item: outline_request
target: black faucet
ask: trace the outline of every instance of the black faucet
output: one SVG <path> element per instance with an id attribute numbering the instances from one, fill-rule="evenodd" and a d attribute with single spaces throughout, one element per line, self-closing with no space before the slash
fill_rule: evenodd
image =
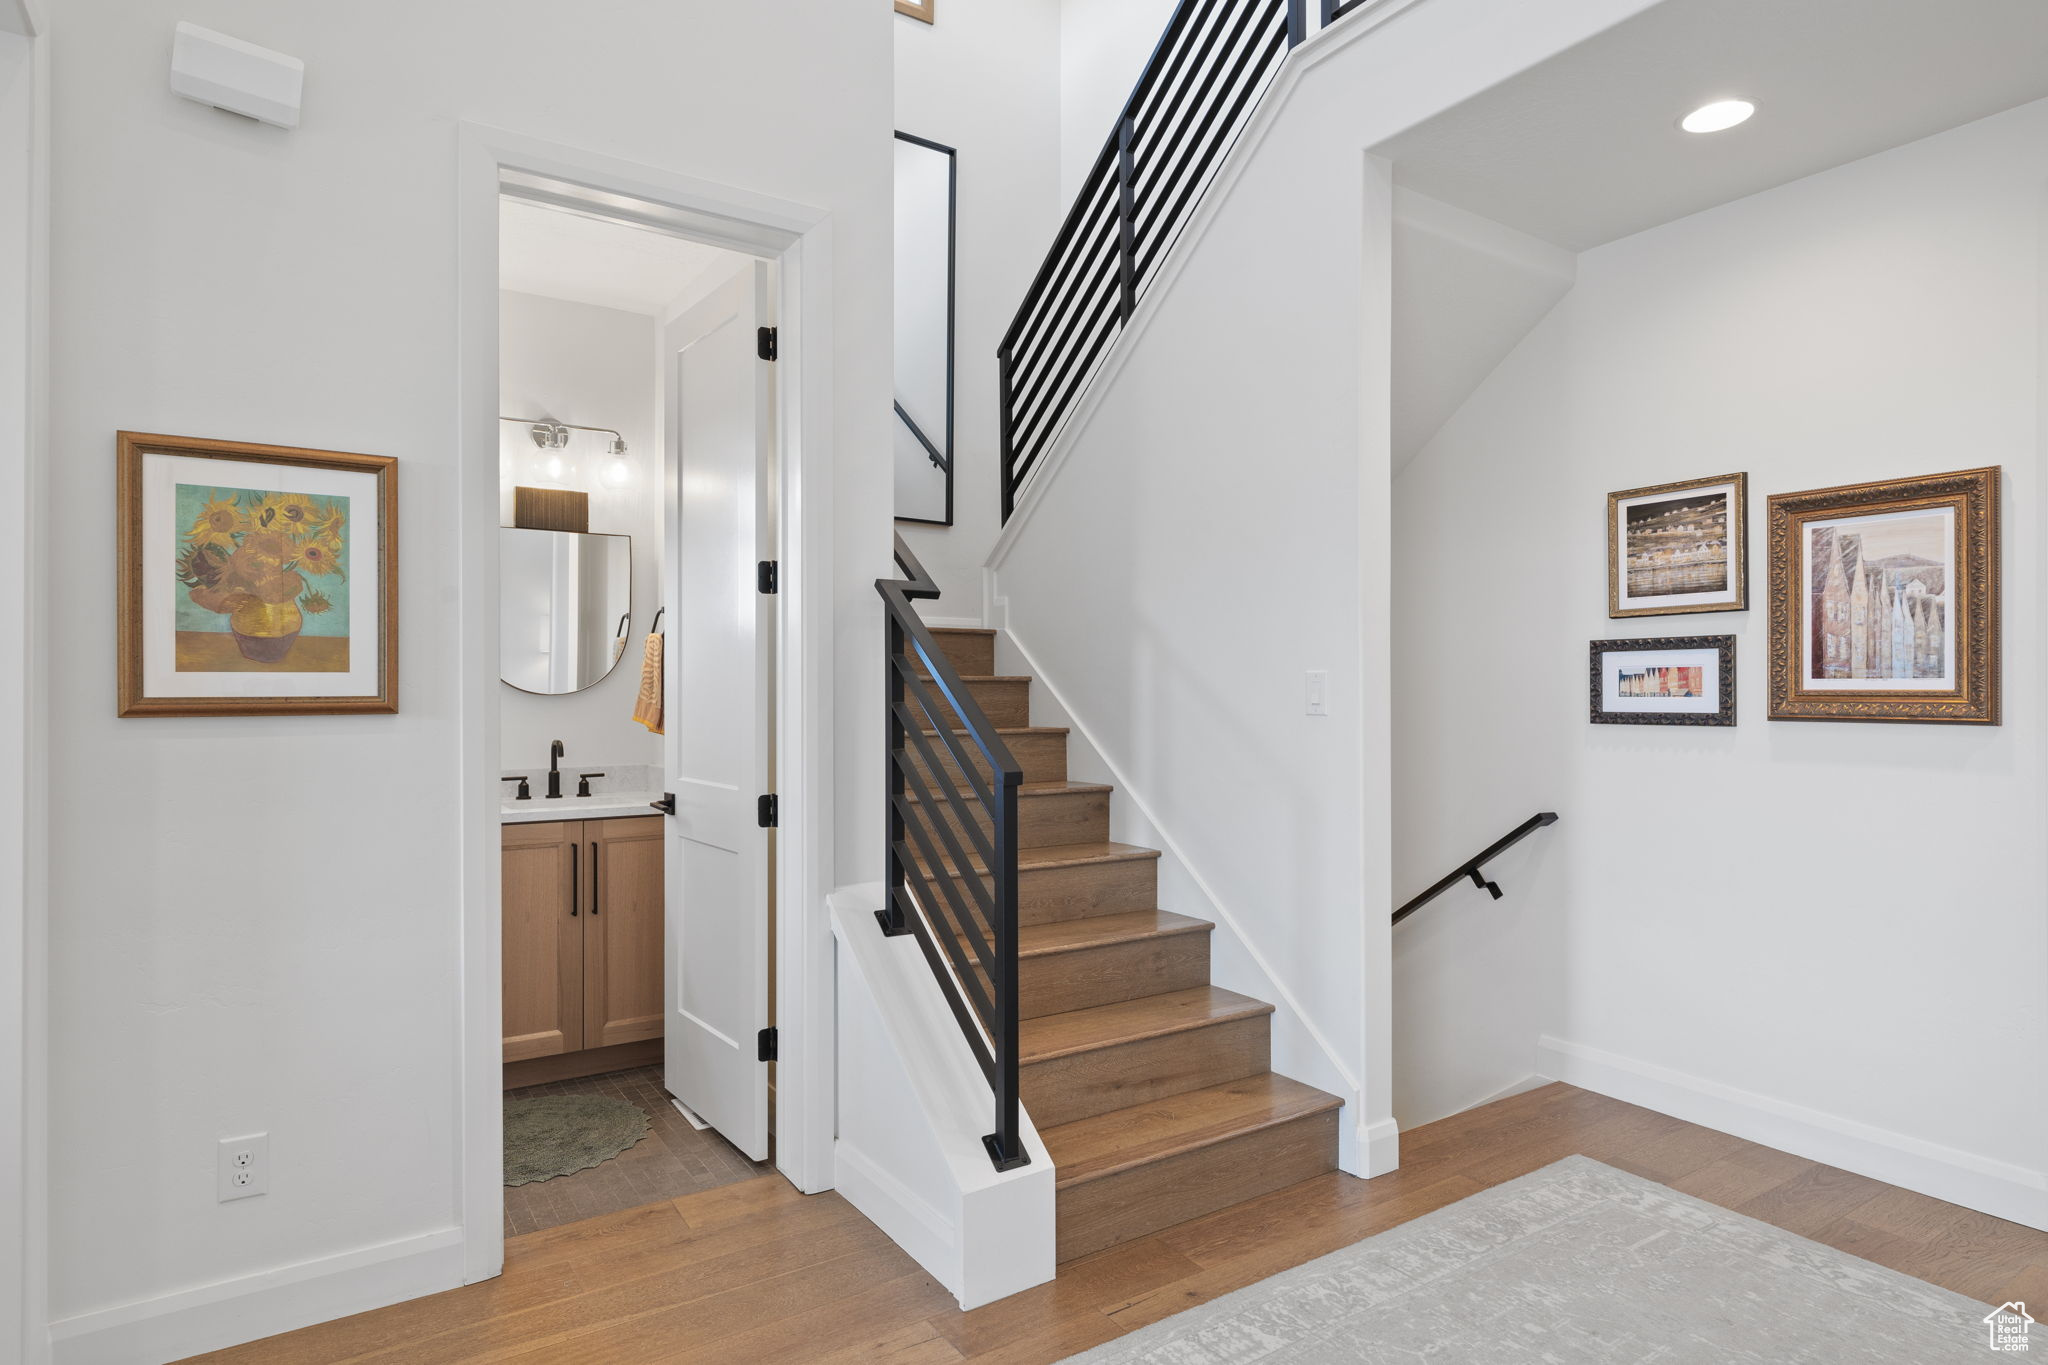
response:
<path id="1" fill-rule="evenodd" d="M 558 767 L 559 761 L 564 753 L 563 743 L 558 739 L 551 742 L 547 799 L 558 799 L 562 797 L 560 772 Z"/>
<path id="2" fill-rule="evenodd" d="M 517 792 L 514 799 L 523 801 L 532 799 L 528 779 L 523 776 L 502 778 L 502 781 L 511 782 L 517 782 Z"/>
<path id="3" fill-rule="evenodd" d="M 602 772 L 580 774 L 577 795 L 579 797 L 590 797 L 592 793 L 590 786 L 590 779 L 604 777 L 608 774 Z"/>

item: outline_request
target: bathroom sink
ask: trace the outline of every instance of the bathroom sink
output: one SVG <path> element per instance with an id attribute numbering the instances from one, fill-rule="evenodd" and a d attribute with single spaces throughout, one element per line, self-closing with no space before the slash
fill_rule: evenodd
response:
<path id="1" fill-rule="evenodd" d="M 526 801 L 509 798 L 501 800 L 501 823 L 512 823 L 656 815 L 651 804 L 661 798 L 662 793 L 655 791 L 626 791 L 601 793 L 586 797 L 567 795 L 558 799 L 549 799 L 538 793 Z"/>

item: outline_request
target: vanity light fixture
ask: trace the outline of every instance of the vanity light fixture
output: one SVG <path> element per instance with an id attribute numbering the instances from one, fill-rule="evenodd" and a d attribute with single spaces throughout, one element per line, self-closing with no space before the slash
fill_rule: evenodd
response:
<path id="1" fill-rule="evenodd" d="M 1681 129 L 1693 133 L 1708 133 L 1722 131 L 1738 125 L 1749 119 L 1755 111 L 1754 103 L 1739 99 L 1728 99 L 1710 102 L 1697 108 L 1680 121 Z"/>

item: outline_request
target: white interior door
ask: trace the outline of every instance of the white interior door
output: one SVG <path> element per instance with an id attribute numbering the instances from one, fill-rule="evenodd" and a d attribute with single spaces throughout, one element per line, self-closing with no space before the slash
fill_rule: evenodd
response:
<path id="1" fill-rule="evenodd" d="M 767 265 L 755 264 L 669 325 L 664 338 L 670 481 L 665 530 L 666 642 L 665 755 L 676 810 L 666 823 L 666 1089 L 752 1159 L 766 1159 L 769 1139 L 767 1066 L 759 1060 L 759 1033 L 770 1025 L 770 831 L 759 827 L 757 801 L 770 787 L 772 597 L 758 592 L 757 563 L 774 557 L 765 499 L 770 490 L 773 365 L 758 358 L 757 330 L 767 310 Z"/>

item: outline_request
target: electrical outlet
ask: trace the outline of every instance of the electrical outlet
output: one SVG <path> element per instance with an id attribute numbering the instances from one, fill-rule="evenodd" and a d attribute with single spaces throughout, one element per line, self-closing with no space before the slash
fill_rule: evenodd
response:
<path id="1" fill-rule="evenodd" d="M 217 1167 L 217 1186 L 219 1203 L 267 1194 L 269 1164 L 267 1132 L 238 1137 L 221 1139 L 218 1144 Z"/>
<path id="2" fill-rule="evenodd" d="M 1312 670 L 1307 672 L 1305 690 L 1306 714 L 1313 716 L 1323 716 L 1328 714 L 1327 705 L 1328 673 L 1323 670 Z"/>

